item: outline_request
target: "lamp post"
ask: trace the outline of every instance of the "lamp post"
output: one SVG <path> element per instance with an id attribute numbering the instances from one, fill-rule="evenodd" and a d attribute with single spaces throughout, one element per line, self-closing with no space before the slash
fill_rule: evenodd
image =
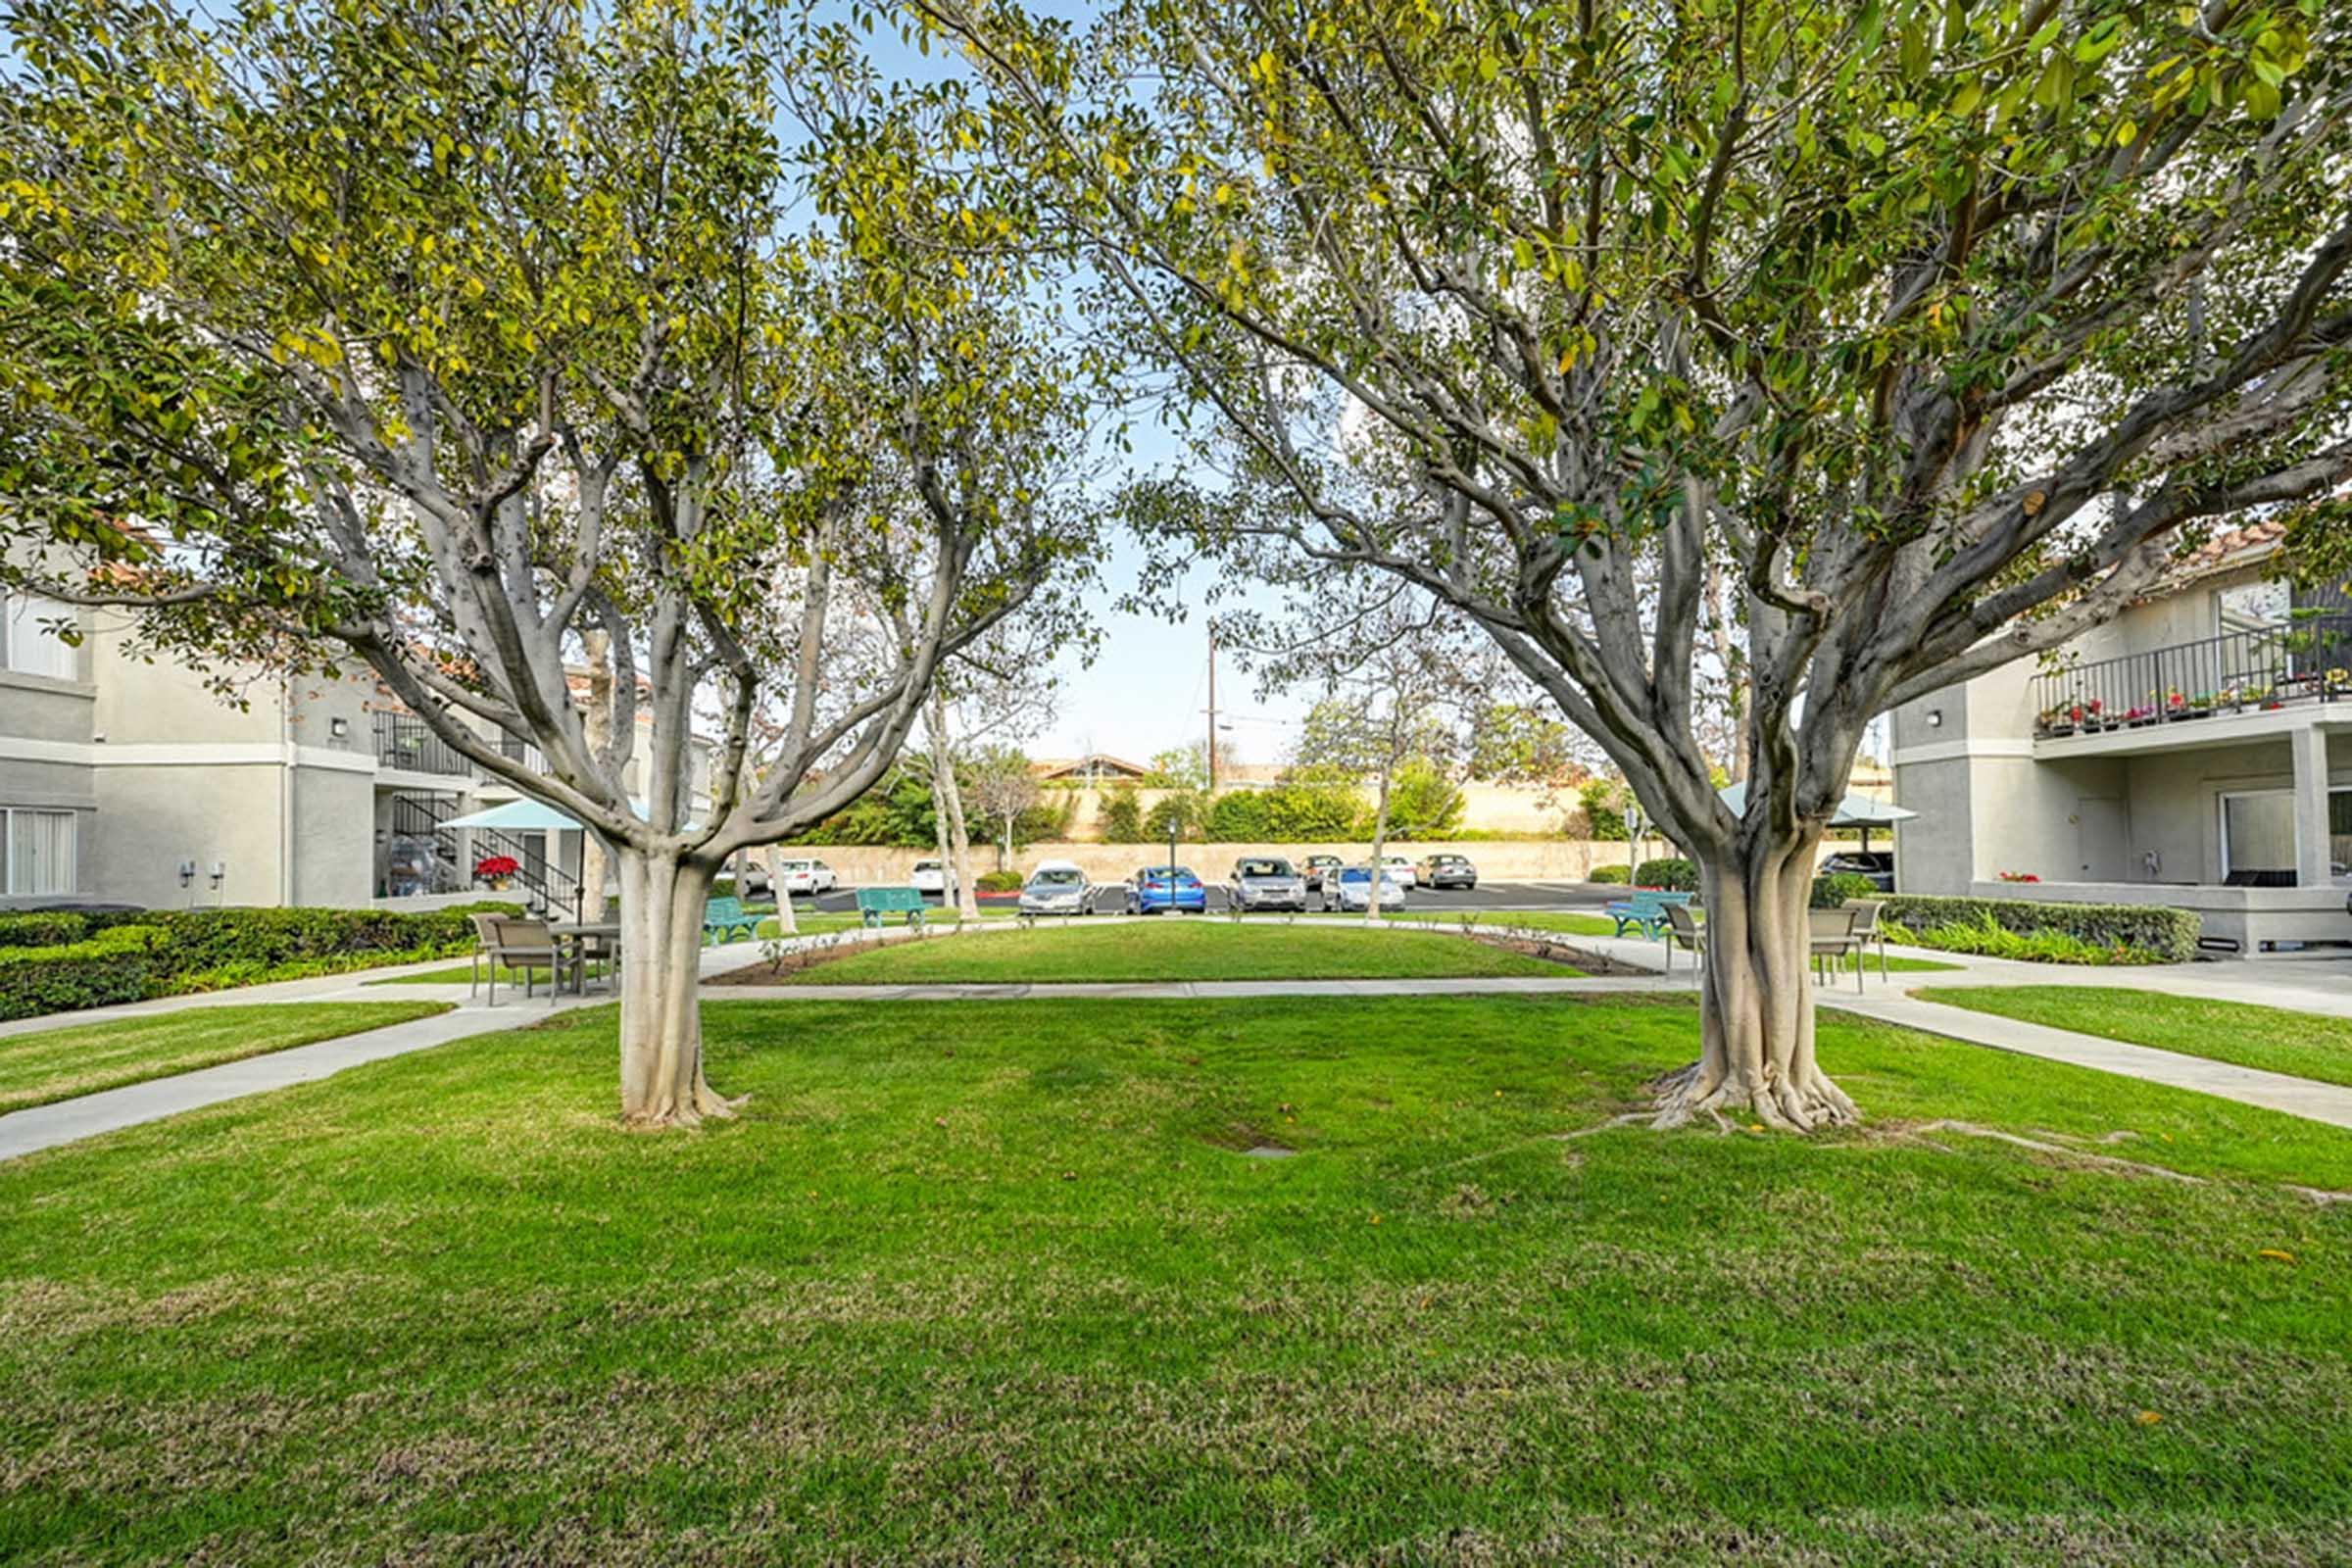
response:
<path id="1" fill-rule="evenodd" d="M 1640 844 L 1645 825 L 1639 800 L 1629 795 L 1623 817 L 1627 828 L 1629 845 L 1629 871 L 1628 882 L 1629 890 L 1635 883 L 1635 870 L 1638 865 Z"/>

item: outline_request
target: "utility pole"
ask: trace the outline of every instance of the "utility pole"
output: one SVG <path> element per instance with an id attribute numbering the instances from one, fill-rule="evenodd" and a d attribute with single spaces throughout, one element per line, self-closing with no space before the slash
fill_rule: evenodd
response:
<path id="1" fill-rule="evenodd" d="M 1207 726 L 1206 776 L 1208 793 L 1213 796 L 1217 786 L 1217 745 L 1215 638 L 1212 624 L 1208 629 Z"/>

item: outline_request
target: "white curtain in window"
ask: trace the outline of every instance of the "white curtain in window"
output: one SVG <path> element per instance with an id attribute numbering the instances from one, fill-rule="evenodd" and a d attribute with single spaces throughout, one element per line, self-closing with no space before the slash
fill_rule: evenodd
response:
<path id="1" fill-rule="evenodd" d="M 2297 864 L 2292 794 L 2284 791 L 2227 796 L 2224 801 L 2225 834 L 2224 845 L 2225 872 L 2264 870 L 2293 871 Z"/>
<path id="2" fill-rule="evenodd" d="M 20 810 L 9 811 L 8 892 L 13 895 L 70 895 L 76 891 L 76 820 L 74 811 Z"/>
<path id="3" fill-rule="evenodd" d="M 49 628 L 61 619 L 71 620 L 71 608 L 35 595 L 15 594 L 7 598 L 5 635 L 0 644 L 6 667 L 18 672 L 70 680 L 77 676 L 77 651 L 60 640 Z"/>

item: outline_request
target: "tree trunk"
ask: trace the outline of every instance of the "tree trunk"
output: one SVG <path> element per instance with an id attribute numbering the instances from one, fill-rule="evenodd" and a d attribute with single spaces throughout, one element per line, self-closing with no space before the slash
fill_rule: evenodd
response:
<path id="1" fill-rule="evenodd" d="M 779 868 L 779 853 L 777 847 L 771 844 L 762 851 L 771 893 L 776 905 L 780 935 L 788 937 L 797 935 L 797 913 L 789 891 L 784 885 Z"/>
<path id="2" fill-rule="evenodd" d="M 979 919 L 974 879 L 971 873 L 968 829 L 963 817 L 959 787 L 955 775 L 944 699 L 934 691 L 929 717 L 933 756 L 935 810 L 942 820 L 946 859 L 951 870 L 953 901 L 965 920 Z"/>
<path id="3" fill-rule="evenodd" d="M 1817 1066 L 1809 947 L 1808 905 L 1817 835 L 1803 835 L 1797 843 L 1697 858 L 1706 917 L 1702 990 L 1702 1052 L 1699 1061 L 1663 1079 L 1657 1125 L 1670 1128 L 1699 1114 L 1751 1116 L 1765 1125 L 1799 1131 L 1857 1120 L 1854 1102 Z"/>
<path id="4" fill-rule="evenodd" d="M 1371 856 L 1371 872 L 1365 920 L 1367 925 L 1378 925 L 1381 914 L 1381 894 L 1384 875 L 1383 858 L 1389 822 L 1392 774 L 1394 767 L 1384 767 L 1379 777 Z"/>
<path id="5" fill-rule="evenodd" d="M 704 1077 L 698 993 L 704 908 L 714 875 L 709 866 L 621 846 L 616 852 L 621 885 L 620 1069 L 622 1120 L 632 1127 L 693 1126 L 708 1117 L 732 1116 L 734 1106 L 710 1089 Z"/>

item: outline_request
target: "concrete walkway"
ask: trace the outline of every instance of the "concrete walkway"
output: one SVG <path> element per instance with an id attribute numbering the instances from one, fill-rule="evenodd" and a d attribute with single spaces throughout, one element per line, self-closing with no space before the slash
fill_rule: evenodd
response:
<path id="1" fill-rule="evenodd" d="M 2352 1088 L 2208 1059 L 1936 1004 L 1884 992 L 1876 997 L 1823 997 L 1824 1004 L 1842 1011 L 1955 1040 L 2207 1094 L 2340 1127 L 2352 1128 Z"/>
<path id="2" fill-rule="evenodd" d="M 65 1013 L 0 1025 L 0 1037 L 214 1006 L 297 1003 L 378 1001 L 445 1001 L 455 1004 L 451 1011 L 0 1115 L 0 1161 L 238 1098 L 321 1079 L 351 1066 L 420 1051 L 477 1035 L 527 1026 L 557 1011 L 612 1002 L 611 991 L 592 989 L 583 997 L 564 994 L 551 1003 L 545 990 L 528 999 L 518 988 L 505 987 L 495 1007 L 482 997 L 468 997 L 466 984 L 373 985 L 390 977 L 451 968 L 445 960 Z M 703 974 L 737 968 L 759 956 L 757 944 L 738 943 L 702 950 Z"/>

